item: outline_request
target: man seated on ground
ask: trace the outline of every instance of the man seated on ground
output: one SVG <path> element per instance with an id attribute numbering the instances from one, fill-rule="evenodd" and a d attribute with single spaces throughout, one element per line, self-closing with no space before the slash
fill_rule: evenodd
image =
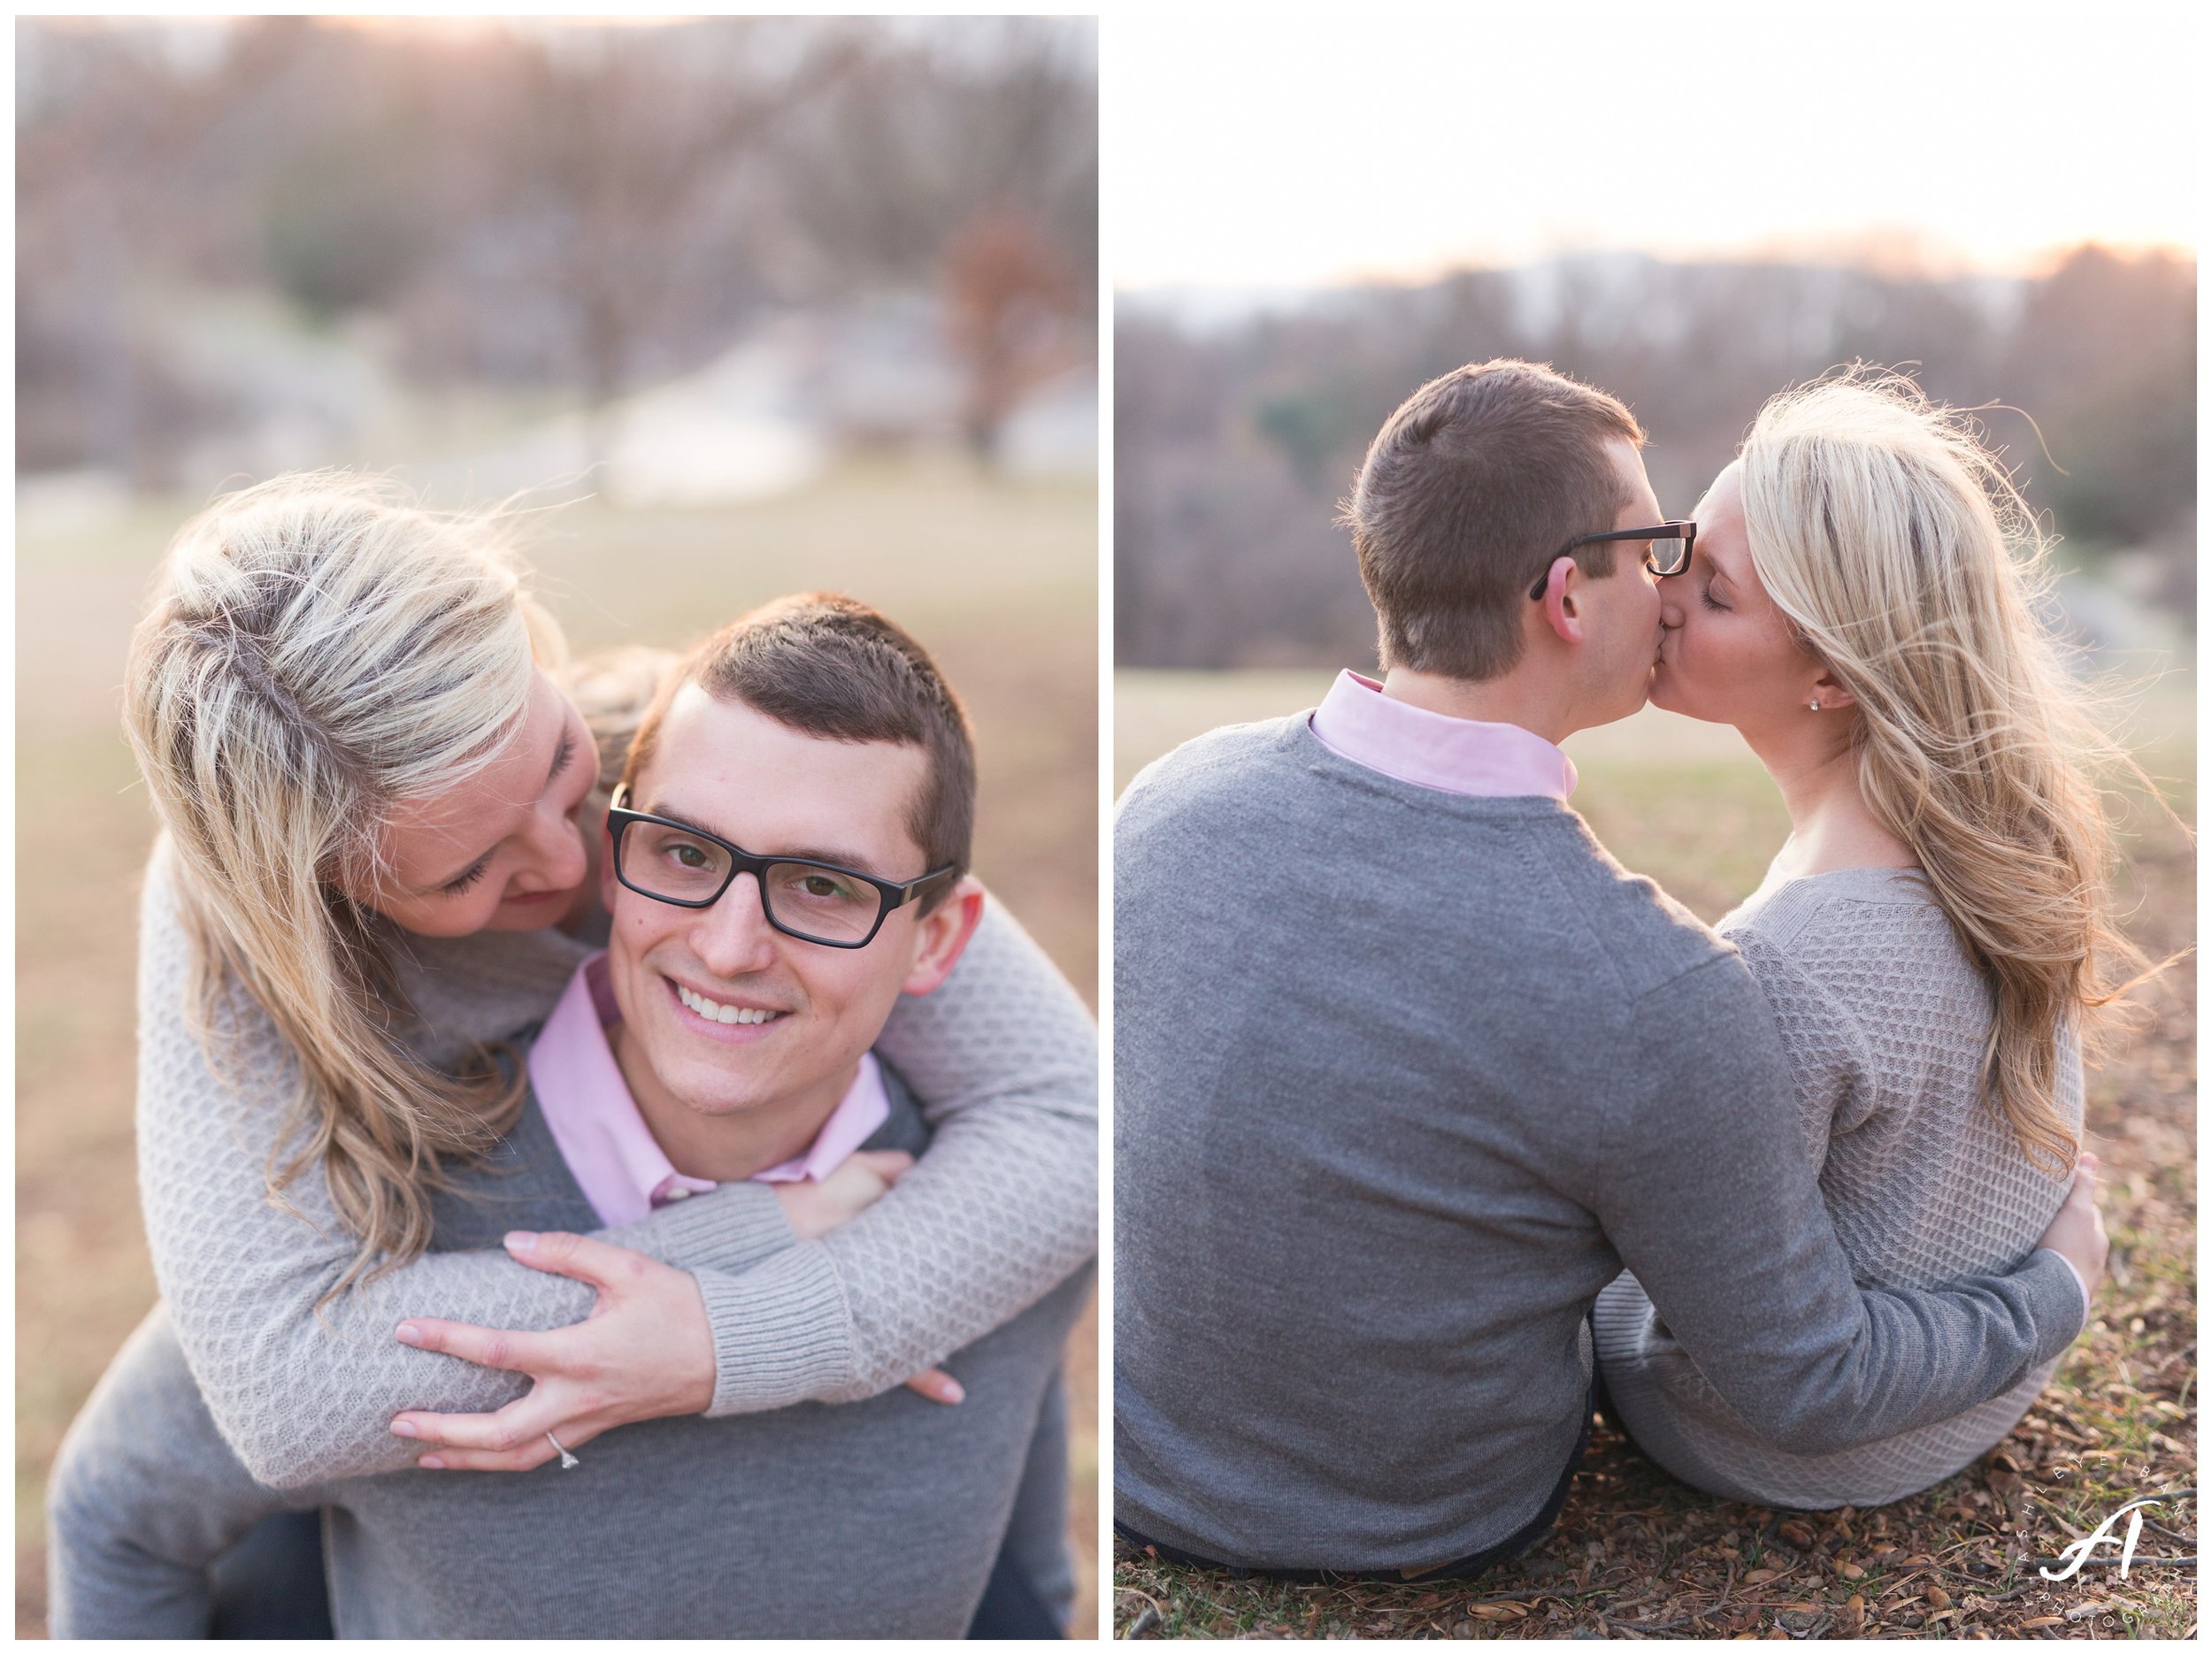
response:
<path id="1" fill-rule="evenodd" d="M 602 859 L 610 947 L 584 963 L 541 1032 L 523 1038 L 531 1094 L 494 1161 L 438 1203 L 438 1247 L 588 1248 L 576 1237 L 629 1194 L 836 1168 L 861 1148 L 918 1151 L 927 1134 L 902 1084 L 869 1051 L 899 995 L 929 993 L 951 971 L 980 914 L 981 889 L 965 877 L 974 774 L 964 717 L 925 651 L 883 617 L 849 600 L 788 599 L 737 622 L 700 647 L 661 690 L 632 747 Z M 945 1362 L 966 1399 L 944 1408 L 902 1390 L 853 1404 L 630 1424 L 596 1437 L 563 1470 L 472 1475 L 494 1451 L 459 1421 L 425 1425 L 426 1458 L 455 1467 L 360 1478 L 283 1496 L 254 1485 L 173 1382 L 119 1360 L 73 1457 L 99 1466 L 104 1487 L 146 1490 L 140 1532 L 83 1533 L 85 1502 L 57 1502 L 56 1546 L 86 1562 L 72 1614 L 79 1636 L 122 1630 L 129 1617 L 82 1600 L 105 1590 L 189 1573 L 260 1514 L 282 1506 L 323 1507 L 335 1629 L 343 1636 L 961 1636 L 984 1593 L 1025 1600 L 1034 1632 L 1041 1600 L 1065 1604 L 1064 1420 L 1056 1380 L 1063 1345 L 1087 1291 L 1087 1270 Z M 428 1329 L 425 1344 L 464 1355 L 485 1352 L 455 1329 Z"/>

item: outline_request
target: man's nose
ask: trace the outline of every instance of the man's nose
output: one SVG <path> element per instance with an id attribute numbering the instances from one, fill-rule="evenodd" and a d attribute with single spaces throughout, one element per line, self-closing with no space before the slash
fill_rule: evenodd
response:
<path id="1" fill-rule="evenodd" d="M 778 934 L 770 924 L 763 905 L 759 880 L 751 873 L 741 873 L 710 908 L 699 911 L 689 940 L 693 952 L 703 966 L 721 977 L 731 978 L 765 969 L 773 962 Z"/>

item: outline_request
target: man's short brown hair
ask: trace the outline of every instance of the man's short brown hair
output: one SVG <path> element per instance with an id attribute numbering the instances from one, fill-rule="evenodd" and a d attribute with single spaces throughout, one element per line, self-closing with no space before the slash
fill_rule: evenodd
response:
<path id="1" fill-rule="evenodd" d="M 926 776 L 908 808 L 907 831 L 926 857 L 917 875 L 950 865 L 964 874 L 971 859 L 976 787 L 972 739 L 964 710 L 926 651 L 910 635 L 872 608 L 841 594 L 814 593 L 778 599 L 734 621 L 698 645 L 662 683 L 630 748 L 621 781 L 633 787 L 651 761 L 668 708 L 681 686 L 695 682 L 718 702 L 740 701 L 777 722 L 812 737 L 850 742 L 884 741 L 922 747 L 927 758 Z M 952 889 L 950 881 L 923 900 L 925 912 Z"/>
<path id="2" fill-rule="evenodd" d="M 1421 387 L 1394 411 L 1374 439 L 1339 521 L 1352 530 L 1363 584 L 1379 616 L 1381 663 L 1477 680 L 1509 670 L 1518 657 L 1528 589 L 1568 541 L 1611 529 L 1625 501 L 1608 444 L 1621 438 L 1641 447 L 1645 433 L 1620 401 L 1536 364 L 1499 359 L 1459 368 Z M 1577 564 L 1592 576 L 1612 573 L 1614 545 L 1600 543 L 1577 549 Z"/>

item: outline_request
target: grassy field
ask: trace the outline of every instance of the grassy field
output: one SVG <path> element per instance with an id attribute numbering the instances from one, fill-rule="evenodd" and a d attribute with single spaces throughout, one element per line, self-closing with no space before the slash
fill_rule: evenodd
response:
<path id="1" fill-rule="evenodd" d="M 1530 1554 L 1467 1588 L 1337 1582 L 1306 1587 L 1176 1567 L 1117 1545 L 1113 1620 L 1118 1635 L 1141 1636 L 2184 1637 L 2195 1628 L 2195 969 L 2191 955 L 2139 993 L 2139 1010 L 2091 1071 L 2087 1141 L 2104 1161 L 2103 1207 L 2114 1248 L 2092 1322 L 2035 1407 L 2005 1443 L 1966 1471 L 1909 1500 L 1875 1511 L 1800 1514 L 1717 1501 L 1673 1481 L 1616 1434 L 1597 1433 L 1555 1531 Z M 1732 732 L 1652 711 L 1569 741 L 1582 779 L 1573 801 L 1622 862 L 1657 880 L 1709 923 L 1755 885 L 1788 824 L 1770 784 Z M 1117 684 L 1115 770 L 1121 784 L 1157 754 L 1205 728 L 1314 705 L 1331 675 L 1122 673 Z M 2154 957 L 2194 944 L 2194 849 L 2186 833 L 2138 797 L 2126 801 L 2128 928 Z M 2128 726 L 2137 754 L 2185 821 L 2194 816 L 2194 713 L 2185 681 L 2147 694 Z M 2128 1579 L 2106 1561 L 2061 1584 L 2041 1579 L 2039 1567 L 2129 1499 L 2178 1490 L 2187 1495 L 2151 1510 Z"/>
<path id="2" fill-rule="evenodd" d="M 163 546 L 196 502 L 151 500 L 119 521 L 19 523 L 17 571 L 19 620 L 17 1535 L 19 1636 L 43 1634 L 42 1483 L 60 1436 L 106 1361 L 155 1297 L 136 1206 L 132 1135 L 134 931 L 138 877 L 153 830 L 117 724 L 125 645 Z M 797 588 L 840 589 L 881 606 L 928 644 L 967 701 L 977 727 L 981 775 L 977 869 L 1089 998 L 1096 985 L 1095 494 L 1089 487 L 983 485 L 963 470 L 880 466 L 845 471 L 797 495 L 743 509 L 622 514 L 587 502 L 552 517 L 531 549 L 542 594 L 580 651 L 623 642 L 679 646 L 759 601 Z M 1069 1352 L 1074 1418 L 1074 1542 L 1085 1583 L 1077 1627 L 1096 1625 L 1097 1328 L 1087 1315 Z"/>

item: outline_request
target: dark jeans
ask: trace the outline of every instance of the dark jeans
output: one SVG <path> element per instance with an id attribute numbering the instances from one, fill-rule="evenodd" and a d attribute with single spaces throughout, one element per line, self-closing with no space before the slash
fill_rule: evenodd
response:
<path id="1" fill-rule="evenodd" d="M 242 1539 L 219 1557 L 210 1569 L 211 1613 L 209 1636 L 226 1639 L 333 1639 L 335 1636 L 328 1602 L 321 1544 L 321 1519 L 319 1512 L 294 1512 L 271 1516 L 257 1523 Z"/>
<path id="2" fill-rule="evenodd" d="M 1116 1532 L 1139 1548 L 1149 1547 L 1163 1559 L 1177 1564 L 1223 1571 L 1236 1576 L 1259 1575 L 1294 1582 L 1311 1582 L 1331 1578 L 1383 1581 L 1402 1583 L 1448 1579 L 1470 1580 L 1524 1553 L 1546 1536 L 1564 1505 L 1591 1435 L 1591 1408 L 1596 1406 L 1598 1391 L 1594 1383 L 1590 1406 L 1584 1409 L 1577 1444 L 1543 1507 L 1529 1522 L 1494 1546 L 1409 1578 L 1402 1573 L 1240 1567 L 1216 1561 L 1146 1537 L 1118 1520 L 1114 1525 Z"/>
<path id="3" fill-rule="evenodd" d="M 265 1519 L 215 1561 L 211 1570 L 212 1609 L 209 1636 L 229 1639 L 333 1639 L 335 1636 L 328 1603 L 322 1554 L 319 1513 L 287 1513 Z M 1002 1549 L 967 1631 L 968 1639 L 1061 1639 L 1066 1635 L 1007 1551 Z"/>
<path id="4" fill-rule="evenodd" d="M 970 1640 L 1063 1639 L 1066 1635 L 1008 1551 L 1002 1549 L 996 1559 L 985 1592 L 976 1608 L 964 1636 Z"/>

